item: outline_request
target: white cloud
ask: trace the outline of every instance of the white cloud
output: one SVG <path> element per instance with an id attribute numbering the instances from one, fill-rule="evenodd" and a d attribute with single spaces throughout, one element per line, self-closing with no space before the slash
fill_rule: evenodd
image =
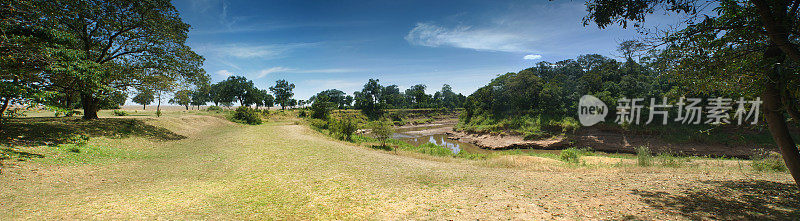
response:
<path id="1" fill-rule="evenodd" d="M 214 72 L 218 75 L 226 78 L 233 75 L 234 74 L 227 70 L 220 70 L 216 72 Z"/>
<path id="2" fill-rule="evenodd" d="M 448 46 L 460 48 L 489 51 L 516 52 L 521 53 L 533 51 L 531 44 L 532 39 L 520 34 L 495 28 L 477 28 L 469 26 L 459 26 L 452 28 L 448 28 L 438 25 L 430 23 L 417 23 L 415 27 L 405 36 L 405 39 L 412 44 L 433 47 Z"/>
<path id="3" fill-rule="evenodd" d="M 530 55 L 525 55 L 523 58 L 523 59 L 528 60 L 532 60 L 541 59 L 542 57 L 542 55 L 536 54 L 528 54 Z"/>
<path id="4" fill-rule="evenodd" d="M 289 71 L 294 70 L 294 69 L 282 67 L 271 67 L 273 68 L 264 69 L 259 71 L 257 76 L 256 79 L 259 79 L 264 77 L 269 74 L 277 72 L 285 72 Z"/>
<path id="5" fill-rule="evenodd" d="M 269 44 L 265 45 L 251 44 L 233 44 L 211 45 L 206 45 L 199 47 L 197 51 L 206 52 L 202 54 L 208 54 L 221 55 L 225 57 L 230 57 L 242 59 L 256 58 L 269 59 L 278 58 L 293 50 L 303 48 L 312 47 L 320 43 L 288 43 L 286 44 Z"/>

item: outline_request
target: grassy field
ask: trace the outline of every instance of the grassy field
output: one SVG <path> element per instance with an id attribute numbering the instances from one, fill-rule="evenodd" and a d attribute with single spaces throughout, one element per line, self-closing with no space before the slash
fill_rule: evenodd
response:
<path id="1" fill-rule="evenodd" d="M 583 156 L 579 165 L 547 157 L 520 155 L 500 155 L 481 160 L 433 156 L 403 151 L 383 151 L 335 140 L 310 128 L 293 117 L 275 118 L 261 125 L 251 126 L 232 123 L 211 112 L 169 110 L 160 119 L 145 110 L 123 117 L 114 117 L 109 110 L 101 112 L 101 121 L 87 123 L 73 119 L 26 119 L 12 123 L 21 134 L 40 134 L 35 137 L 4 137 L 4 152 L 13 157 L 5 161 L 0 180 L 0 219 L 387 219 L 646 219 L 680 219 L 787 219 L 800 217 L 800 193 L 786 172 L 754 172 L 747 161 L 731 160 L 697 159 L 681 167 L 636 166 L 636 159 L 608 156 Z M 91 138 L 86 146 L 75 147 L 45 132 L 32 133 L 33 128 L 44 125 L 73 125 L 61 135 L 88 134 Z M 50 146 L 32 141 L 48 138 Z M 99 125 L 106 125 L 102 130 L 93 129 Z"/>

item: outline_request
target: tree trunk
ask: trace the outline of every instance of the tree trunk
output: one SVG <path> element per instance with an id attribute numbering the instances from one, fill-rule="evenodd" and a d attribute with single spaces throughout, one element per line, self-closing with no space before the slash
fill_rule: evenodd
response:
<path id="1" fill-rule="evenodd" d="M 85 120 L 89 120 L 98 119 L 97 113 L 98 111 L 98 104 L 97 99 L 94 98 L 93 95 L 85 93 L 81 93 L 81 101 L 84 111 L 83 119 Z"/>
<path id="2" fill-rule="evenodd" d="M 189 110 L 189 105 L 187 105 L 185 106 L 186 110 Z"/>
<path id="3" fill-rule="evenodd" d="M 143 105 L 143 110 L 146 110 L 146 105 Z"/>
<path id="4" fill-rule="evenodd" d="M 800 154 L 796 145 L 789 132 L 789 131 L 784 114 L 781 110 L 780 96 L 774 86 L 771 82 L 762 94 L 762 98 L 764 101 L 765 113 L 768 126 L 774 140 L 779 147 L 784 160 L 797 185 L 800 186 Z"/>
<path id="5" fill-rule="evenodd" d="M 3 102 L 2 107 L 0 107 L 0 123 L 3 123 L 4 117 L 5 112 L 8 108 L 11 98 L 5 98 Z"/>

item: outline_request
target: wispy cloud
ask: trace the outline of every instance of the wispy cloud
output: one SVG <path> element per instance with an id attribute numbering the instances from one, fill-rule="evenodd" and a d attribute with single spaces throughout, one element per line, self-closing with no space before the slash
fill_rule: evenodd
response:
<path id="1" fill-rule="evenodd" d="M 361 69 L 357 69 L 339 68 L 317 69 L 299 69 L 286 67 L 282 67 L 278 66 L 279 67 L 273 67 L 261 70 L 257 72 L 256 79 L 262 78 L 270 74 L 275 73 L 281 72 L 286 73 L 298 73 L 302 74 L 311 73 L 346 73 L 361 72 L 365 70 Z"/>
<path id="2" fill-rule="evenodd" d="M 220 70 L 214 73 L 216 74 L 223 77 L 227 78 L 228 77 L 234 75 L 233 73 L 227 70 Z"/>
<path id="3" fill-rule="evenodd" d="M 449 28 L 430 23 L 417 23 L 415 27 L 404 37 L 411 44 L 433 47 L 447 46 L 479 50 L 492 51 L 515 52 L 529 52 L 534 50 L 529 44 L 531 41 L 524 36 L 519 34 L 490 28 L 477 28 L 469 26 L 460 26 Z"/>
<path id="4" fill-rule="evenodd" d="M 321 43 L 297 43 L 275 44 L 240 44 L 205 45 L 198 47 L 198 51 L 209 54 L 241 59 L 257 58 L 266 59 L 272 59 L 282 57 L 287 53 L 297 49 L 313 47 Z"/>
<path id="5" fill-rule="evenodd" d="M 264 69 L 259 71 L 257 75 L 256 79 L 259 79 L 264 77 L 272 73 L 281 72 L 285 72 L 289 71 L 294 70 L 294 69 L 282 67 L 271 67 L 273 68 Z"/>
<path id="6" fill-rule="evenodd" d="M 542 55 L 536 54 L 528 54 L 523 57 L 523 59 L 528 60 L 532 60 L 541 59 L 542 57 Z"/>

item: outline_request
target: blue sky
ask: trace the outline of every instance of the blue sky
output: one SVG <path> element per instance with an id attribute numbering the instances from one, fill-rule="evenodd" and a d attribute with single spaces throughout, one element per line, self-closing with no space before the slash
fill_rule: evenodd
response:
<path id="1" fill-rule="evenodd" d="M 402 90 L 416 84 L 426 84 L 428 94 L 439 90 L 443 84 L 450 84 L 457 93 L 470 94 L 499 74 L 519 71 L 542 61 L 556 61 L 573 58 L 581 54 L 596 53 L 613 57 L 617 56 L 615 49 L 619 42 L 635 38 L 637 32 L 616 27 L 601 30 L 593 26 L 583 27 L 581 20 L 586 13 L 583 1 L 318 1 L 272 1 L 178 0 L 173 2 L 180 12 L 183 20 L 192 26 L 187 43 L 206 59 L 204 69 L 212 76 L 212 82 L 220 81 L 231 75 L 247 76 L 260 88 L 266 89 L 279 79 L 285 79 L 295 84 L 295 99 L 305 99 L 322 90 L 335 88 L 350 93 L 359 89 L 371 78 L 378 78 L 383 85 L 398 84 Z"/>

